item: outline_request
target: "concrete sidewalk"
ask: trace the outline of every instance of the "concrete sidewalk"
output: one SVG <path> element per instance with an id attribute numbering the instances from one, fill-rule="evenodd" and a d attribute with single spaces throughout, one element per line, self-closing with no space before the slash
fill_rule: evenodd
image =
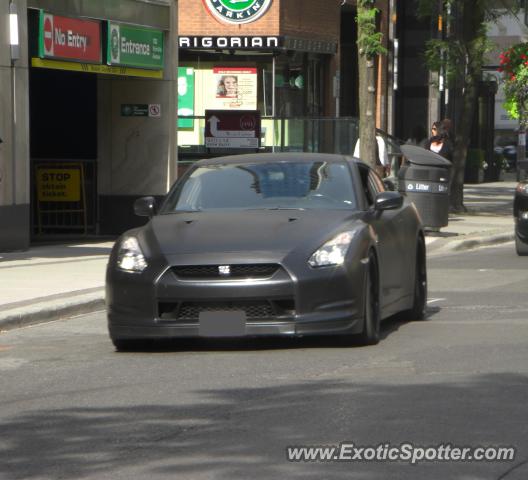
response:
<path id="1" fill-rule="evenodd" d="M 104 286 L 105 270 L 112 243 L 107 241 L 95 241 L 90 243 L 69 243 L 58 245 L 34 245 L 26 252 L 0 253 L 0 331 L 18 327 L 104 309 Z M 513 192 L 517 183 L 512 180 L 487 184 L 467 185 L 465 189 L 465 204 L 469 211 L 465 215 L 450 216 L 449 225 L 437 233 L 432 233 L 427 236 L 428 255 L 440 255 L 447 252 L 510 241 L 514 238 L 514 225 L 512 215 Z"/>

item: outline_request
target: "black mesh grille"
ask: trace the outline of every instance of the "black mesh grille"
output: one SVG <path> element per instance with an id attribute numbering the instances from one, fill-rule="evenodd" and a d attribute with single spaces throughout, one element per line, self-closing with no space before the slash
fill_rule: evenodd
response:
<path id="1" fill-rule="evenodd" d="M 182 322 L 183 323 L 197 323 L 201 312 L 224 311 L 243 311 L 248 321 L 264 320 L 287 321 L 295 315 L 294 299 L 285 299 L 283 300 L 235 301 L 217 302 L 160 302 L 158 307 L 159 311 L 159 316 L 162 320 Z"/>
<path id="2" fill-rule="evenodd" d="M 248 319 L 261 318 L 269 318 L 275 316 L 271 305 L 267 302 L 248 302 L 241 303 L 237 302 L 221 303 L 199 303 L 183 302 L 178 313 L 178 320 L 198 320 L 199 316 L 201 312 L 221 311 L 244 311 Z"/>
<path id="3" fill-rule="evenodd" d="M 220 273 L 220 265 L 186 266 L 171 267 L 177 277 L 185 279 L 204 279 L 227 278 L 264 278 L 271 277 L 280 267 L 275 264 L 243 264 L 241 265 L 226 265 L 221 267 L 229 266 L 229 274 L 225 273 L 224 267 L 224 275 Z"/>

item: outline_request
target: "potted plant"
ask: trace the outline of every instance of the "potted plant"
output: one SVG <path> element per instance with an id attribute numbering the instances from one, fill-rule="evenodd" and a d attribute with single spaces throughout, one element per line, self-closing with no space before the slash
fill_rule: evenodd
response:
<path id="1" fill-rule="evenodd" d="M 487 168 L 484 171 L 484 182 L 491 182 L 500 181 L 502 178 L 502 172 L 508 169 L 508 163 L 504 156 L 500 153 L 494 151 L 491 161 L 487 162 L 488 164 Z"/>

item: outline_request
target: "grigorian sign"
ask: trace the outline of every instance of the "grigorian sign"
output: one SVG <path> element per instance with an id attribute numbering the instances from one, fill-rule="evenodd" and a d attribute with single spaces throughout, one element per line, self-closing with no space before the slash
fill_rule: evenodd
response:
<path id="1" fill-rule="evenodd" d="M 280 37 L 274 36 L 198 36 L 179 36 L 179 47 L 185 49 L 237 49 L 241 50 L 262 49 L 269 49 L 280 48 L 282 42 Z"/>

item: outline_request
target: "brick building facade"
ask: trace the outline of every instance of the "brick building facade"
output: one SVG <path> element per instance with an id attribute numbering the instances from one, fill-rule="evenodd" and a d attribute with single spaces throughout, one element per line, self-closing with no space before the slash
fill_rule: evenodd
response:
<path id="1" fill-rule="evenodd" d="M 281 144 L 281 148 L 308 149 L 317 148 L 327 140 L 315 140 L 316 146 L 306 141 L 307 125 L 301 119 L 348 117 L 358 117 L 357 45 L 356 8 L 355 1 L 331 0 L 260 0 L 252 4 L 267 9 L 254 21 L 239 24 L 228 18 L 219 18 L 214 8 L 225 13 L 233 6 L 225 0 L 179 0 L 180 68 L 192 73 L 192 78 L 184 81 L 193 83 L 193 116 L 202 117 L 208 109 L 218 108 L 212 85 L 219 80 L 221 71 L 252 69 L 254 79 L 244 78 L 245 82 L 252 83 L 250 103 L 241 101 L 239 105 L 223 104 L 226 109 L 241 108 L 248 105 L 260 111 L 263 119 L 288 119 L 286 125 L 264 121 L 264 146 Z M 378 127 L 388 129 L 391 111 L 387 104 L 391 101 L 388 79 L 390 60 L 383 58 L 378 65 L 379 87 L 377 121 Z M 198 119 L 193 125 L 179 130 L 180 159 L 202 142 L 201 133 L 202 125 Z M 377 3 L 380 10 L 379 21 L 387 46 L 390 23 L 390 1 L 381 1 Z M 278 136 L 269 136 L 272 131 L 281 130 Z"/>

